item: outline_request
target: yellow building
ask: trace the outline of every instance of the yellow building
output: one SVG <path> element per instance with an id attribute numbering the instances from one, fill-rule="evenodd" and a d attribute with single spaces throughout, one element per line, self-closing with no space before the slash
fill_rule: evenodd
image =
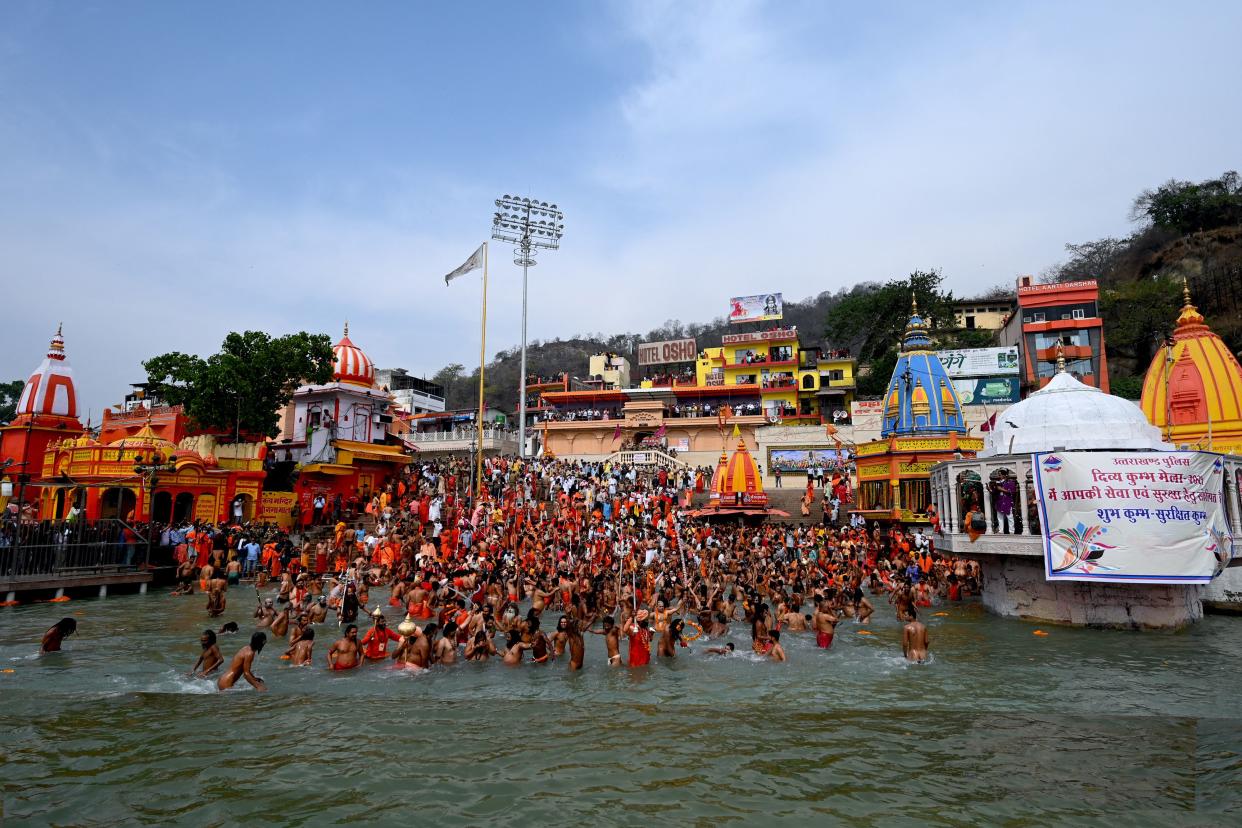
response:
<path id="1" fill-rule="evenodd" d="M 1242 454 L 1242 366 L 1220 338 L 1212 331 L 1191 301 L 1188 286 L 1184 285 L 1184 306 L 1177 320 L 1172 340 L 1156 353 L 1144 379 L 1140 406 L 1148 420 L 1162 431 L 1166 442 L 1230 454 Z"/>
<path id="2" fill-rule="evenodd" d="M 1003 329 L 1015 311 L 1016 301 L 1011 298 L 992 299 L 967 299 L 955 301 L 952 305 L 956 327 L 971 330 L 989 330 L 998 331 Z"/>
<path id="3" fill-rule="evenodd" d="M 856 361 L 841 353 L 825 357 L 820 348 L 803 348 L 795 328 L 777 328 L 773 330 L 723 335 L 721 347 L 705 349 L 696 363 L 696 378 L 698 386 L 717 386 L 754 388 L 760 395 L 762 412 L 769 421 L 795 424 L 840 421 L 848 417 L 849 405 L 854 396 Z"/>

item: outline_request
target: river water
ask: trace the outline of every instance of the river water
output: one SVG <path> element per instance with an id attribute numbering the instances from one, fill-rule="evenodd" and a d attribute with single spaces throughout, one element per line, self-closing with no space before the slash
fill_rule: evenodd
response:
<path id="1" fill-rule="evenodd" d="M 976 603 L 937 608 L 928 614 L 934 661 L 915 667 L 900 658 L 898 625 L 883 602 L 866 636 L 854 622 L 842 623 L 831 651 L 819 651 L 809 637 L 786 634 L 787 664 L 705 655 L 697 643 L 673 661 L 633 670 L 607 668 L 601 636 L 588 636 L 587 669 L 571 676 L 562 665 L 463 664 L 415 675 L 380 665 L 334 676 L 321 667 L 336 626 L 320 627 L 314 668 L 289 668 L 272 642 L 257 661 L 271 692 L 215 692 L 213 683 L 184 678 L 199 649 L 196 636 L 208 623 L 200 598 L 157 593 L 0 609 L 0 728 L 6 825 L 232 825 L 251 821 L 291 825 L 408 824 L 431 817 L 448 824 L 547 825 L 678 823 L 909 825 L 1242 824 L 1242 726 L 1236 712 L 1242 653 L 1242 619 L 1213 617 L 1179 634 L 1044 628 L 990 616 Z M 36 656 L 41 633 L 66 614 L 80 622 L 64 653 Z M 227 619 L 238 620 L 244 634 L 220 637 L 226 660 L 248 639 L 251 602 L 235 587 Z M 749 641 L 741 624 L 732 639 L 743 649 Z"/>

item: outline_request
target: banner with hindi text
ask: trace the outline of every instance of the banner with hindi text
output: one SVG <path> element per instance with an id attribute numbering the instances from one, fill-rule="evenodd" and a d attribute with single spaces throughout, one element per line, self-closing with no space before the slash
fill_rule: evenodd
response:
<path id="1" fill-rule="evenodd" d="M 1122 583 L 1171 584 L 1208 583 L 1227 566 L 1233 553 L 1232 537 L 1227 523 L 1224 464 L 1221 455 L 1207 452 L 1102 452 L 1042 452 L 1033 455 L 1045 556 L 1046 579 Z"/>

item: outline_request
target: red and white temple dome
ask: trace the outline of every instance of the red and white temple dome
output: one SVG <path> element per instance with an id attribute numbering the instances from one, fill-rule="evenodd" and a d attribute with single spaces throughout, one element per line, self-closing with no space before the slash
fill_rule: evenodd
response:
<path id="1" fill-rule="evenodd" d="M 374 365 L 364 352 L 349 339 L 348 324 L 346 322 L 343 337 L 334 347 L 334 368 L 333 379 L 338 382 L 354 384 L 369 388 L 374 387 Z"/>
<path id="2" fill-rule="evenodd" d="M 51 341 L 47 355 L 30 376 L 19 399 L 16 412 L 16 417 L 58 417 L 76 419 L 78 414 L 73 372 L 66 358 L 61 328 L 59 327 Z"/>

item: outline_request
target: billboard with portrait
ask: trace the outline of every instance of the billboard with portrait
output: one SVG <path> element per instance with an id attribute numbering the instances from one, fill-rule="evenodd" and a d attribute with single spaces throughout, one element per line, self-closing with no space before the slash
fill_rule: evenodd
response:
<path id="1" fill-rule="evenodd" d="M 745 323 L 778 320 L 783 319 L 783 300 L 781 292 L 730 298 L 729 323 Z"/>

